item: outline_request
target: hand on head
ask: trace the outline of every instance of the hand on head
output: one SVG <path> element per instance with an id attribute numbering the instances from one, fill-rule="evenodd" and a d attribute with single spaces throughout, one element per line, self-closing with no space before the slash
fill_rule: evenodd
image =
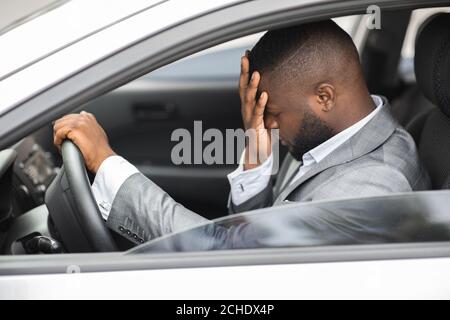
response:
<path id="1" fill-rule="evenodd" d="M 268 99 L 268 93 L 263 91 L 257 100 L 257 92 L 261 77 L 258 71 L 253 72 L 250 79 L 249 68 L 249 60 L 247 54 L 241 58 L 241 69 L 239 85 L 239 91 L 241 103 L 241 111 L 245 130 L 254 130 L 256 139 L 249 139 L 249 144 L 257 144 L 255 145 L 247 145 L 244 167 L 245 170 L 251 169 L 260 165 L 271 154 L 271 139 L 269 130 L 266 129 L 264 121 L 264 113 Z M 255 153 L 251 155 L 250 152 Z"/>

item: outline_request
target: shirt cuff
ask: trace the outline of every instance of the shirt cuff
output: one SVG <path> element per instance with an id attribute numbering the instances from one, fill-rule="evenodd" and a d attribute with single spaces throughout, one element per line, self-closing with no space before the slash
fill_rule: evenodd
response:
<path id="1" fill-rule="evenodd" d="M 250 199 L 265 189 L 269 183 L 272 172 L 273 162 L 273 158 L 272 154 L 260 165 L 258 167 L 245 171 L 243 166 L 244 162 L 245 150 L 244 150 L 240 160 L 240 164 L 236 170 L 227 175 L 231 189 L 230 196 L 231 194 L 231 200 L 234 205 L 239 205 Z"/>
<path id="2" fill-rule="evenodd" d="M 139 172 L 138 169 L 123 158 L 119 156 L 111 156 L 104 160 L 98 170 L 91 188 L 95 199 L 97 203 L 102 216 L 104 220 L 107 220 L 114 200 L 117 193 L 124 182 L 132 175 Z"/>

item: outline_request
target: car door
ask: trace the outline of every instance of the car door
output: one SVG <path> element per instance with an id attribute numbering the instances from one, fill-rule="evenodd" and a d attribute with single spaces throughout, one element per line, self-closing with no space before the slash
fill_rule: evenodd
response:
<path id="1" fill-rule="evenodd" d="M 444 299 L 450 297 L 450 220 L 447 209 L 450 197 L 450 190 L 419 192 L 364 198 L 301 203 L 263 209 L 232 216 L 194 227 L 187 230 L 150 241 L 124 253 L 101 253 L 5 256 L 0 256 L 0 299 L 118 299 L 267 299 L 399 299 L 435 298 Z"/>
<path id="2" fill-rule="evenodd" d="M 342 297 L 423 297 L 448 297 L 449 243 L 431 242 L 446 240 L 448 215 L 448 191 L 434 191 L 429 193 L 434 200 L 428 202 L 409 198 L 390 209 L 394 212 L 411 208 L 428 216 L 435 208 L 441 214 L 430 221 L 443 232 L 427 243 L 416 243 L 331 246 L 261 248 L 198 252 L 176 252 L 137 255 L 116 253 L 109 254 L 45 255 L 14 257 L 1 257 L 0 293 L 2 298 L 16 297 L 108 297 L 201 298 L 261 298 Z M 125 76 L 129 70 L 123 70 L 132 57 L 136 58 L 137 49 L 132 47 L 120 54 L 115 54 L 113 58 L 105 59 L 94 66 L 79 72 L 30 100 L 1 118 L 0 137 L 3 145 L 64 111 L 68 111 L 79 101 L 85 101 L 79 96 L 89 97 L 83 86 L 98 86 L 97 90 L 106 90 L 100 85 L 115 73 Z M 373 219 L 390 202 L 379 196 L 371 205 Z M 420 221 L 414 221 L 416 234 L 420 236 L 422 231 Z M 265 6 L 256 5 L 243 19 L 250 22 L 249 14 Z M 311 204 L 306 203 L 292 208 L 302 212 Z M 323 11 L 314 11 L 307 7 L 309 14 L 323 17 Z M 278 9 L 283 3 L 264 1 L 266 6 L 272 5 Z M 334 14 L 340 7 L 327 6 L 329 15 Z M 185 43 L 187 26 L 182 26 L 181 31 Z M 239 7 L 229 17 L 236 17 L 242 11 Z M 148 48 L 156 48 L 155 44 L 148 40 Z M 340 200 L 345 209 L 349 200 Z M 343 2 L 353 9 L 353 1 Z M 146 51 L 146 59 L 155 52 Z M 201 20 L 202 35 L 206 24 Z M 167 37 L 161 45 L 167 44 L 171 38 Z M 113 65 L 120 66 L 120 70 L 112 70 Z M 403 220 L 409 229 L 409 220 Z M 322 202 L 313 205 L 322 206 Z"/>

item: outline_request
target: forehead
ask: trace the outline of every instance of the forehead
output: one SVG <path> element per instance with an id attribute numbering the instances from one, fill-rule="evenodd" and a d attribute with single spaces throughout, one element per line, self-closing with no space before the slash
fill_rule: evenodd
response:
<path id="1" fill-rule="evenodd" d="M 258 88 L 258 95 L 259 95 L 264 91 L 268 93 L 269 95 L 269 99 L 273 97 L 272 96 L 276 97 L 280 92 L 280 87 L 281 87 L 277 82 L 274 76 L 270 73 L 263 73 L 265 74 L 261 74 L 261 79 Z"/>
<path id="2" fill-rule="evenodd" d="M 268 103 L 268 107 L 275 107 L 278 105 L 282 105 L 292 94 L 292 93 L 288 85 L 282 81 L 279 77 L 274 77 L 271 73 L 261 74 L 261 79 L 258 88 L 257 95 L 258 97 L 264 91 L 268 93 L 269 99 Z"/>

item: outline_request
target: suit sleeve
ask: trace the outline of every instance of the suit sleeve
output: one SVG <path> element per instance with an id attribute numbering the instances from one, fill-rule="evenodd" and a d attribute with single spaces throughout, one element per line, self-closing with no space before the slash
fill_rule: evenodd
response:
<path id="1" fill-rule="evenodd" d="M 108 227 L 137 244 L 174 232 L 183 230 L 210 221 L 189 210 L 175 201 L 164 191 L 141 173 L 136 173 L 132 175 L 122 184 L 115 197 L 106 223 Z"/>

